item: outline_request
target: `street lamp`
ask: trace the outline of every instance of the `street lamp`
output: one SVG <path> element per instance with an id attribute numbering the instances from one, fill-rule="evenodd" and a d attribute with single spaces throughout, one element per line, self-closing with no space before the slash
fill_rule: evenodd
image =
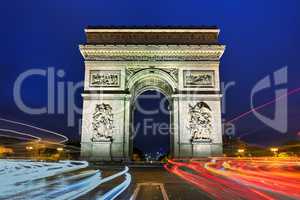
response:
<path id="1" fill-rule="evenodd" d="M 274 156 L 277 154 L 279 149 L 275 147 L 270 148 L 270 151 L 273 152 Z"/>
<path id="2" fill-rule="evenodd" d="M 238 149 L 238 153 L 244 153 L 246 151 L 243 149 Z"/>
<path id="3" fill-rule="evenodd" d="M 64 149 L 62 147 L 58 147 L 56 150 L 59 152 L 62 152 Z"/>
<path id="4" fill-rule="evenodd" d="M 26 146 L 26 150 L 31 151 L 29 150 L 33 150 L 33 147 L 31 146 Z"/>
<path id="5" fill-rule="evenodd" d="M 246 149 L 238 149 L 237 152 L 237 154 L 239 157 L 244 156 L 245 150 Z"/>

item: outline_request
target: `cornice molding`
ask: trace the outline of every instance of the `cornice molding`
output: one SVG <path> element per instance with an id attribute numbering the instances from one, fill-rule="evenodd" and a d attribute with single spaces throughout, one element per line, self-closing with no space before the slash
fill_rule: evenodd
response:
<path id="1" fill-rule="evenodd" d="M 223 54 L 225 49 L 225 45 L 80 45 L 80 49 L 81 53 L 86 60 L 126 60 L 145 61 L 152 60 L 163 61 L 176 60 L 183 61 L 212 60 L 219 60 Z"/>

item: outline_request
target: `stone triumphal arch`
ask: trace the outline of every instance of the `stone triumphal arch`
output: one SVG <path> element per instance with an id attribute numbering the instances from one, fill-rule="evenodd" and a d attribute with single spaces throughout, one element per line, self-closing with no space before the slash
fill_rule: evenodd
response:
<path id="1" fill-rule="evenodd" d="M 219 28 L 214 27 L 89 27 L 85 30 L 87 38 L 87 43 L 79 47 L 85 61 L 85 77 L 83 99 L 81 153 L 82 157 L 91 160 L 130 160 L 132 151 L 132 112 L 137 96 L 147 90 L 157 90 L 164 94 L 170 101 L 171 121 L 170 147 L 172 156 L 176 158 L 188 158 L 218 155 L 222 154 L 221 99 L 219 76 L 219 61 L 226 47 L 218 43 Z"/>

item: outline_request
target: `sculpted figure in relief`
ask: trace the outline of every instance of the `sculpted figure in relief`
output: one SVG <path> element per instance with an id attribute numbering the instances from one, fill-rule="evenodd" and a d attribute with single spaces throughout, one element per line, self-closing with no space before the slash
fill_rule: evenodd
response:
<path id="1" fill-rule="evenodd" d="M 189 124 L 188 128 L 190 129 L 191 137 L 192 142 L 211 142 L 211 140 L 210 136 L 212 132 L 212 115 L 211 110 L 207 104 L 203 102 L 199 102 L 194 105 L 194 106 L 189 104 Z"/>
<path id="2" fill-rule="evenodd" d="M 93 135 L 92 141 L 105 141 L 110 140 L 112 139 L 113 127 L 113 119 L 112 108 L 109 104 L 105 104 L 104 103 L 96 105 L 95 111 L 93 114 L 93 120 L 92 124 L 94 132 L 94 137 Z"/>

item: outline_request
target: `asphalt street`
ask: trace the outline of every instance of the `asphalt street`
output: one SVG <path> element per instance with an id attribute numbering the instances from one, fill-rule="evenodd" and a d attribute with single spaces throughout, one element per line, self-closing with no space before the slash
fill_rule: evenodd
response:
<path id="1" fill-rule="evenodd" d="M 120 200 L 131 199 L 129 198 L 140 200 L 159 200 L 164 199 L 177 200 L 206 199 L 204 200 L 211 199 L 208 194 L 203 192 L 191 184 L 183 180 L 177 176 L 168 172 L 162 167 L 131 167 L 130 170 L 133 178 L 132 183 L 130 187 L 124 194 L 120 196 Z"/>

